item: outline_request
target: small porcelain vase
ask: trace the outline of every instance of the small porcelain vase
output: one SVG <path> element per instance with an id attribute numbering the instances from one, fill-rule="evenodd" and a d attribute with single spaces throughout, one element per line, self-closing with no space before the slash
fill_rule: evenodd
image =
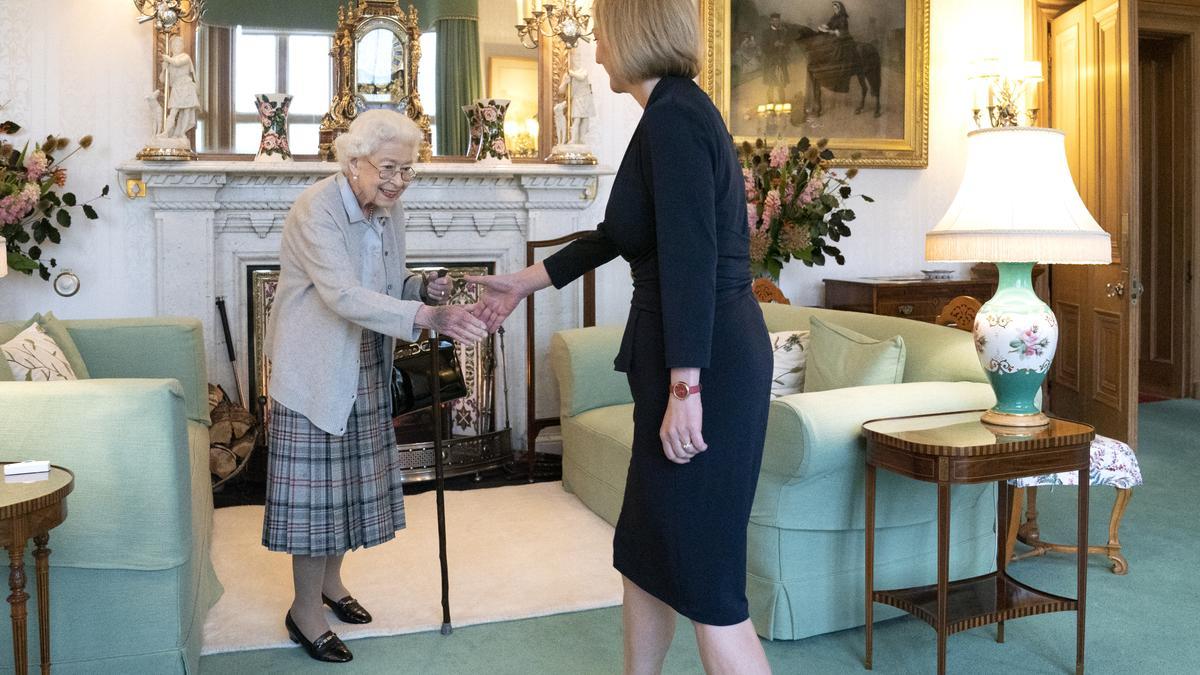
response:
<path id="1" fill-rule="evenodd" d="M 482 162 L 493 163 L 511 163 L 511 156 L 507 147 L 504 131 L 504 116 L 511 101 L 504 99 L 480 99 L 476 101 L 477 116 L 481 129 L 480 146 L 477 159 Z"/>
<path id="2" fill-rule="evenodd" d="M 469 130 L 469 142 L 465 153 L 466 157 L 472 160 L 477 159 L 480 150 L 483 127 L 478 116 L 478 108 L 476 104 L 472 103 L 461 107 L 468 120 Z"/>
<path id="3" fill-rule="evenodd" d="M 259 149 L 254 161 L 292 161 L 288 137 L 287 116 L 293 96 L 283 93 L 257 94 L 255 100 L 263 130 Z"/>
<path id="4" fill-rule="evenodd" d="M 984 415 L 983 421 L 1008 426 L 1037 426 L 1047 421 L 1036 402 L 1036 397 L 1050 369 L 1056 350 L 1059 331 L 1056 319 L 1050 308 L 1035 295 L 1032 285 L 1032 263 L 997 263 L 999 274 L 998 289 L 994 297 L 983 305 L 976 315 L 973 332 L 979 359 L 995 391 L 998 403 Z"/>

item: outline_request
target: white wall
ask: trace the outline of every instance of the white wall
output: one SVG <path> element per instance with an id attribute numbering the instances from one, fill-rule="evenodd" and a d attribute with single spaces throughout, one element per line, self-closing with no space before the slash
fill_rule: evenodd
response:
<path id="1" fill-rule="evenodd" d="M 125 0 L 0 0 L 0 26 L 4 26 L 5 40 L 0 41 L 0 103 L 10 101 L 0 117 L 17 119 L 38 139 L 51 132 L 76 138 L 91 132 L 96 145 L 70 160 L 68 186 L 82 197 L 95 194 L 105 182 L 113 186 L 111 197 L 96 204 L 101 220 L 80 221 L 64 234 L 64 243 L 47 251 L 80 276 L 83 288 L 74 298 L 59 298 L 46 283 L 14 273 L 0 281 L 0 320 L 23 318 L 49 309 L 64 318 L 148 315 L 153 310 L 153 289 L 144 282 L 155 249 L 149 229 L 128 226 L 125 198 L 117 182 L 116 166 L 136 155 L 148 125 L 142 100 L 151 87 L 151 28 L 136 23 L 135 9 Z M 931 0 L 930 165 L 922 170 L 867 170 L 856 179 L 856 191 L 874 196 L 875 204 L 856 203 L 858 218 L 853 236 L 843 243 L 848 265 L 811 269 L 795 263 L 783 272 L 782 288 L 795 304 L 820 304 L 822 278 L 909 273 L 923 268 L 923 235 L 945 211 L 961 178 L 970 101 L 964 73 L 971 60 L 986 56 L 1019 57 L 1024 47 L 1021 0 Z M 616 168 L 641 112 L 631 98 L 608 93 L 606 75 L 595 65 L 592 72 L 600 120 L 595 145 L 602 164 Z M 628 267 L 619 260 L 599 272 L 599 320 L 607 324 L 624 320 L 630 289 Z M 596 205 L 577 222 L 586 225 L 600 220 L 611 180 L 603 181 Z"/>

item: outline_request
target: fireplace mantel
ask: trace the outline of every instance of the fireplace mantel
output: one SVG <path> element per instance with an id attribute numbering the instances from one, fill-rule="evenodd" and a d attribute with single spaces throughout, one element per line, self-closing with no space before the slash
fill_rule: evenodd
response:
<path id="1" fill-rule="evenodd" d="M 127 162 L 119 168 L 122 186 L 132 186 L 133 220 L 153 223 L 152 275 L 157 314 L 200 317 L 204 325 L 210 381 L 221 383 L 231 394 L 235 388 L 214 299 L 225 296 L 241 380 L 245 383 L 248 325 L 247 268 L 277 263 L 281 231 L 287 210 L 305 188 L 340 169 L 335 162 L 293 162 L 261 163 L 240 161 L 143 162 Z M 406 244 L 410 266 L 438 262 L 492 263 L 499 274 L 525 266 L 525 243 L 531 239 L 546 239 L 593 226 L 595 219 L 582 219 L 595 198 L 598 178 L 612 173 L 606 168 L 517 163 L 498 165 L 437 162 L 417 165 L 418 177 L 402 198 L 406 214 Z M 523 383 L 524 330 L 509 330 L 506 337 L 507 370 L 512 385 Z M 516 440 L 524 438 L 524 397 L 516 394 L 509 404 Z M 524 318 L 515 314 L 507 325 L 521 327 Z M 575 303 L 566 303 L 561 310 L 572 315 Z"/>

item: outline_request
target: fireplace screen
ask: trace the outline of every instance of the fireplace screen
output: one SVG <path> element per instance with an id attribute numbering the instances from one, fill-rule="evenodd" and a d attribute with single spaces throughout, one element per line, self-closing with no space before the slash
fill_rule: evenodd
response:
<path id="1" fill-rule="evenodd" d="M 456 400 L 447 406 L 449 419 L 448 431 L 451 436 L 461 437 L 476 436 L 495 431 L 495 362 L 493 337 L 474 345 L 456 345 L 457 355 L 468 392 L 467 396 Z M 249 362 L 250 369 L 248 385 L 252 395 L 253 411 L 263 423 L 264 429 L 269 423 L 269 386 L 270 364 L 264 355 L 263 340 L 279 276 L 279 267 L 275 266 L 253 266 L 248 268 L 249 298 Z M 469 288 L 463 278 L 468 275 L 483 275 L 492 273 L 491 266 L 477 263 L 447 263 L 433 267 L 412 267 L 413 271 L 446 268 L 455 281 L 451 302 L 455 304 L 473 304 L 478 298 L 478 290 Z"/>

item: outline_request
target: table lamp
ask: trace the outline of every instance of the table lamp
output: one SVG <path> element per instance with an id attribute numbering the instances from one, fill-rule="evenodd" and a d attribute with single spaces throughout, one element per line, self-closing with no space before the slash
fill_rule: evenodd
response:
<path id="1" fill-rule="evenodd" d="M 1035 399 L 1053 361 L 1059 333 L 1055 314 L 1032 290 L 1032 269 L 1035 263 L 1060 264 L 1107 264 L 1111 262 L 1110 237 L 1090 214 L 1074 186 L 1066 158 L 1064 133 L 1055 129 L 1017 126 L 976 129 L 968 133 L 966 170 L 958 191 L 948 211 L 926 237 L 926 258 L 930 261 L 996 263 L 999 275 L 997 291 L 977 312 L 973 332 L 977 353 L 996 395 L 997 404 L 983 415 L 983 422 L 1002 426 L 1035 427 L 1049 423 Z"/>

